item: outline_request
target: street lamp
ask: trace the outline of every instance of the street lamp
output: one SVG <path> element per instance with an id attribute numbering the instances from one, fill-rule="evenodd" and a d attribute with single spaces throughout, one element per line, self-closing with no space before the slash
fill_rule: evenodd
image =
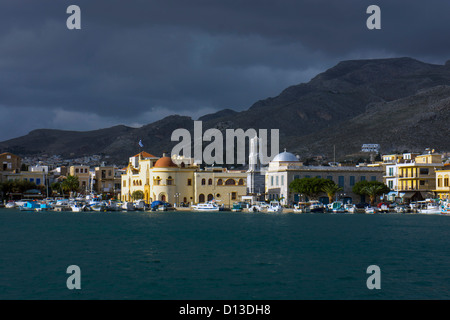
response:
<path id="1" fill-rule="evenodd" d="M 180 197 L 180 193 L 176 193 L 174 194 L 175 202 L 175 206 L 177 206 L 178 200 L 179 195 Z"/>

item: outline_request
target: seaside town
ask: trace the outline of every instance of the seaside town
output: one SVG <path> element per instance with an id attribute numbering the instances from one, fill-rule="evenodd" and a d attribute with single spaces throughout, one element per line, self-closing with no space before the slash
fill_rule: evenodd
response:
<path id="1" fill-rule="evenodd" d="M 378 143 L 362 145 L 361 151 L 371 155 L 372 161 L 352 165 L 333 162 L 320 165 L 307 164 L 301 161 L 299 156 L 285 150 L 274 156 L 268 165 L 262 166 L 258 160 L 258 152 L 255 143 L 250 145 L 248 166 L 242 170 L 214 166 L 202 167 L 191 158 L 165 154 L 158 156 L 143 151 L 129 157 L 128 166 L 120 168 L 114 165 L 106 165 L 97 155 L 75 159 L 65 160 L 58 156 L 51 156 L 44 159 L 23 158 L 8 152 L 0 154 L 0 180 L 2 207 L 31 211 L 51 210 L 58 211 L 131 211 L 137 210 L 158 211 L 177 210 L 200 211 L 293 212 L 297 213 L 318 212 L 343 213 L 403 213 L 446 214 L 450 212 L 449 197 L 450 160 L 431 148 L 419 153 L 410 152 L 380 155 Z M 378 154 L 377 160 L 372 158 L 373 154 Z"/>

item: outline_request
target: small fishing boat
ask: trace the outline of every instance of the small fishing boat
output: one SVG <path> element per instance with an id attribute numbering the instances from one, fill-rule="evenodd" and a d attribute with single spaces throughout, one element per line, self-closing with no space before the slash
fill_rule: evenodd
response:
<path id="1" fill-rule="evenodd" d="M 438 202 L 432 199 L 427 199 L 424 201 L 418 201 L 417 204 L 417 213 L 422 214 L 440 214 L 441 212 L 441 208 Z"/>
<path id="2" fill-rule="evenodd" d="M 220 206 L 214 202 L 204 202 L 206 203 L 201 203 L 197 204 L 194 208 L 195 211 L 220 211 Z"/>
<path id="3" fill-rule="evenodd" d="M 450 214 L 450 202 L 447 198 L 447 200 L 442 200 L 441 202 L 440 209 L 440 213 L 446 215 Z"/>
<path id="4" fill-rule="evenodd" d="M 269 203 L 269 207 L 267 208 L 267 212 L 270 212 L 279 213 L 283 212 L 283 208 L 280 203 L 281 202 L 276 201 L 272 201 Z"/>
<path id="5" fill-rule="evenodd" d="M 294 207 L 293 212 L 298 213 L 309 213 L 311 212 L 311 208 L 309 203 L 301 202 L 300 202 L 296 205 L 294 205 Z"/>

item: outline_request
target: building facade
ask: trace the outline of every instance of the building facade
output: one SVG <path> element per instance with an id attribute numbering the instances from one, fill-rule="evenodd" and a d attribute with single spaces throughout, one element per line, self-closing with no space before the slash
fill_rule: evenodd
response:
<path id="1" fill-rule="evenodd" d="M 437 198 L 442 199 L 450 199 L 450 165 L 444 165 L 444 167 L 440 169 L 435 171 L 436 177 L 436 187 L 434 191 Z"/>
<path id="2" fill-rule="evenodd" d="M 341 166 L 305 166 L 291 153 L 285 151 L 274 157 L 270 163 L 266 173 L 266 179 L 265 183 L 267 200 L 272 200 L 281 199 L 281 203 L 286 205 L 305 200 L 305 195 L 295 193 L 290 191 L 289 184 L 295 179 L 319 177 L 331 180 L 344 189 L 335 196 L 341 200 L 355 203 L 365 201 L 364 197 L 354 194 L 352 191 L 353 186 L 360 181 L 383 181 L 384 167 L 363 167 Z M 328 197 L 324 194 L 318 199 L 324 203 L 328 203 Z"/>
<path id="3" fill-rule="evenodd" d="M 79 183 L 79 188 L 80 192 L 85 193 L 89 193 L 91 190 L 90 168 L 89 166 L 81 165 L 73 165 L 75 166 L 70 166 L 68 171 L 69 175 L 78 177 Z"/>
<path id="4" fill-rule="evenodd" d="M 242 196 L 246 195 L 247 186 L 246 177 L 246 172 L 236 171 L 230 171 L 223 168 L 207 168 L 202 170 L 191 161 L 175 161 L 170 157 L 164 155 L 160 158 L 153 157 L 145 157 L 141 154 L 131 158 L 128 166 L 125 172 L 121 177 L 121 201 L 132 201 L 134 192 L 141 191 L 146 202 L 150 203 L 157 200 L 172 203 L 179 206 L 181 203 L 188 204 L 194 204 L 214 200 L 225 205 L 233 201 L 238 201 Z"/>

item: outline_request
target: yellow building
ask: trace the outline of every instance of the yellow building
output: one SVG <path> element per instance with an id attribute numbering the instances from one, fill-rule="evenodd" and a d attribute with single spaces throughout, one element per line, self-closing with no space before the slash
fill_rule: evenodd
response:
<path id="1" fill-rule="evenodd" d="M 203 171 L 195 172 L 195 195 L 196 203 L 200 203 L 214 199 L 225 206 L 231 206 L 233 202 L 240 201 L 242 197 L 247 195 L 247 173 L 240 171 L 229 171 L 223 168 L 207 168 Z"/>
<path id="2" fill-rule="evenodd" d="M 449 165 L 445 165 L 443 169 L 439 170 L 436 170 L 436 189 L 433 191 L 435 192 L 437 197 L 441 199 L 450 199 L 450 167 Z"/>
<path id="3" fill-rule="evenodd" d="M 247 192 L 246 176 L 246 172 L 236 171 L 229 171 L 225 169 L 219 168 L 201 170 L 197 165 L 189 161 L 178 162 L 178 166 L 171 157 L 165 156 L 159 159 L 147 153 L 141 153 L 131 158 L 125 173 L 122 175 L 121 186 L 121 197 L 122 201 L 133 201 L 133 192 L 138 191 L 142 192 L 147 203 L 158 200 L 164 201 L 178 205 L 181 203 L 196 203 L 203 202 L 214 199 L 221 202 L 226 205 L 231 201 L 238 201 Z"/>
<path id="4" fill-rule="evenodd" d="M 87 194 L 90 189 L 90 173 L 89 166 L 81 165 L 75 165 L 69 167 L 69 175 L 78 177 L 79 183 L 79 190 L 82 192 L 86 192 Z"/>
<path id="5" fill-rule="evenodd" d="M 430 153 L 417 156 L 411 163 L 402 163 L 397 165 L 398 175 L 398 191 L 403 192 L 408 192 L 410 195 L 413 192 L 429 193 L 436 189 L 436 177 L 435 175 L 436 169 L 443 167 L 441 154 Z"/>

